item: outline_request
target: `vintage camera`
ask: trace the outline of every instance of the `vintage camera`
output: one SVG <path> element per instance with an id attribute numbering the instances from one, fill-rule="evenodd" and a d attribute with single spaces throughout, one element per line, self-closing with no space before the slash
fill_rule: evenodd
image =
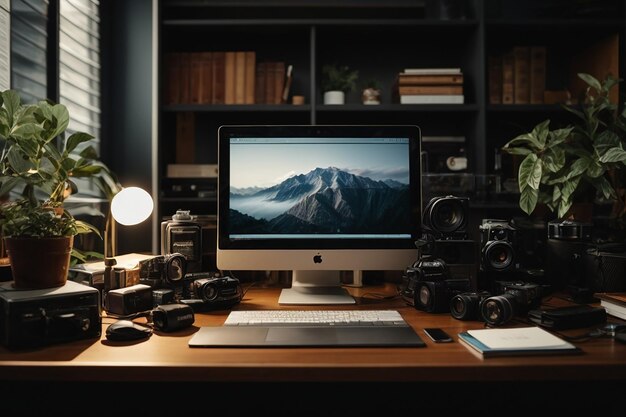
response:
<path id="1" fill-rule="evenodd" d="M 432 313 L 448 312 L 451 298 L 458 293 L 465 292 L 470 290 L 470 279 L 460 279 L 450 278 L 446 263 L 441 259 L 425 256 L 415 264 L 406 270 L 404 277 L 405 286 L 401 293 L 402 297 L 411 305 L 420 310 Z"/>
<path id="2" fill-rule="evenodd" d="M 431 234 L 437 239 L 467 239 L 467 226 L 469 214 L 469 199 L 465 197 L 458 197 L 451 195 L 445 196 L 433 197 L 425 207 L 422 222 L 424 230 Z"/>
<path id="3" fill-rule="evenodd" d="M 487 291 L 481 291 L 479 292 L 467 292 L 458 294 L 453 296 L 450 302 L 450 312 L 452 317 L 459 320 L 483 320 L 480 311 L 480 307 L 483 301 L 491 296 L 491 293 Z"/>
<path id="4" fill-rule="evenodd" d="M 196 217 L 191 215 L 189 210 L 177 210 L 170 220 L 163 221 L 161 224 L 161 255 L 179 253 L 185 256 L 186 264 L 186 268 L 188 272 L 199 272 L 202 268 L 202 226 L 196 221 Z"/>
<path id="5" fill-rule="evenodd" d="M 192 273 L 186 275 L 184 280 L 183 291 L 184 298 L 180 300 L 180 303 L 189 305 L 196 310 L 210 310 L 230 308 L 241 301 L 243 294 L 239 279 L 228 276 L 216 276 L 209 273 Z"/>
<path id="6" fill-rule="evenodd" d="M 185 256 L 179 253 L 171 253 L 173 254 L 155 256 L 155 257 L 139 261 L 139 283 L 148 285 L 154 288 L 171 288 L 180 287 L 186 274 L 186 260 Z"/>
<path id="7" fill-rule="evenodd" d="M 587 286 L 587 280 L 584 261 L 587 250 L 591 247 L 592 233 L 592 226 L 590 224 L 566 220 L 564 221 L 556 221 L 548 223 L 547 255 L 546 270 L 547 275 L 552 281 L 552 283 L 556 289 L 563 289 L 567 287 L 571 290 L 574 288 L 582 288 Z"/>
<path id="8" fill-rule="evenodd" d="M 511 280 L 516 267 L 516 229 L 505 220 L 487 219 L 483 219 L 480 226 L 479 224 L 481 248 L 481 270 L 492 280 L 502 279 L 506 274 Z"/>
<path id="9" fill-rule="evenodd" d="M 498 326 L 506 323 L 514 317 L 518 315 L 527 313 L 530 309 L 539 307 L 543 294 L 543 287 L 537 284 L 525 282 L 508 281 L 496 282 L 496 288 L 499 288 L 499 295 L 491 296 L 483 300 L 480 304 L 480 314 L 483 320 L 489 325 L 494 326 Z"/>

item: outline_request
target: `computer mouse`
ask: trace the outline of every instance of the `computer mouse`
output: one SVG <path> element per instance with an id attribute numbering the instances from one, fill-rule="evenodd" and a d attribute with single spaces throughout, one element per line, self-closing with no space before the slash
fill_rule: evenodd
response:
<path id="1" fill-rule="evenodd" d="M 117 341 L 127 341 L 138 340 L 152 336 L 152 329 L 129 320 L 118 320 L 107 327 L 106 332 L 106 336 L 108 340 Z"/>

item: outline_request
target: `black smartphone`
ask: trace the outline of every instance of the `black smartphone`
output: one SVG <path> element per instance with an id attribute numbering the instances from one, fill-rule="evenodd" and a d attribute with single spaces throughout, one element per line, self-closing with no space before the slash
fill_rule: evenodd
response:
<path id="1" fill-rule="evenodd" d="M 440 328 L 425 328 L 424 331 L 434 342 L 439 343 L 446 343 L 451 342 L 453 341 L 449 334 L 448 334 Z"/>

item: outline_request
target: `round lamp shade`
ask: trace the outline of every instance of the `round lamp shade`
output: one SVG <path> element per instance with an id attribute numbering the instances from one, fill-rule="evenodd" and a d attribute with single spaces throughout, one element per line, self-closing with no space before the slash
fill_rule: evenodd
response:
<path id="1" fill-rule="evenodd" d="M 140 223 L 147 219 L 151 214 L 153 210 L 153 201 L 149 193 L 142 189 L 137 187 L 130 187 L 125 188 L 114 196 L 111 203 L 111 212 L 114 219 L 119 223 L 123 225 L 135 225 Z"/>

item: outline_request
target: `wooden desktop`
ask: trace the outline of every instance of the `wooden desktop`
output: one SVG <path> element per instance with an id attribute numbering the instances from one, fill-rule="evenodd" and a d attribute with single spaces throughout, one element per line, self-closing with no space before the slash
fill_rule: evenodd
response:
<path id="1" fill-rule="evenodd" d="M 300 383 L 327 386 L 330 382 L 345 387 L 366 385 L 378 392 L 383 388 L 393 395 L 409 392 L 434 393 L 432 387 L 445 385 L 466 395 L 480 393 L 484 390 L 499 389 L 512 383 L 526 388 L 565 384 L 572 392 L 623 387 L 626 380 L 626 345 L 605 337 L 575 343 L 585 353 L 572 356 L 529 356 L 480 359 L 458 342 L 457 334 L 463 330 L 483 328 L 482 322 L 456 320 L 448 314 L 428 314 L 409 306 L 399 297 L 394 297 L 396 286 L 393 282 L 348 289 L 357 299 L 357 306 L 278 306 L 279 287 L 250 286 L 243 301 L 233 309 L 327 308 L 397 309 L 428 345 L 421 348 L 189 348 L 187 343 L 199 326 L 221 326 L 229 311 L 197 313 L 193 327 L 172 333 L 155 333 L 148 340 L 137 342 L 110 342 L 104 335 L 105 328 L 114 319 L 103 317 L 103 335 L 100 339 L 69 342 L 36 349 L 13 351 L 0 348 L 0 385 L 45 386 L 47 390 L 54 386 L 85 387 L 85 383 L 100 383 L 115 389 L 135 390 L 147 383 L 178 383 L 180 387 L 190 387 L 267 386 L 293 387 Z M 427 327 L 441 327 L 454 337 L 453 343 L 434 344 L 422 331 Z M 563 332 L 568 335 L 580 335 L 591 329 L 576 329 Z M 563 299 L 552 298 L 547 305 L 563 305 Z"/>

